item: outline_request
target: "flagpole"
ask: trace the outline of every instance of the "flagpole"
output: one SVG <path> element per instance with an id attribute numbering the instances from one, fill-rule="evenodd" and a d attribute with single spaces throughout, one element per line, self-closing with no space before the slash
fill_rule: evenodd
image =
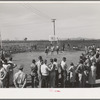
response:
<path id="1" fill-rule="evenodd" d="M 1 31 L 0 34 L 0 39 L 1 51 L 3 49 L 2 46 L 2 42 Z"/>
<path id="2" fill-rule="evenodd" d="M 0 32 L 0 37 L 1 45 L 1 49 L 3 49 L 2 46 L 2 39 L 1 34 Z"/>

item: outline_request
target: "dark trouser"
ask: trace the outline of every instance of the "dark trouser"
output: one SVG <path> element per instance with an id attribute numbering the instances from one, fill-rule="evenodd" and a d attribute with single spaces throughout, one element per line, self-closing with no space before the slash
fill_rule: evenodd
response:
<path id="1" fill-rule="evenodd" d="M 58 87 L 58 70 L 55 70 L 55 86 Z"/>
<path id="2" fill-rule="evenodd" d="M 8 71 L 4 80 L 4 86 L 5 88 L 9 88 L 9 74 Z"/>
<path id="3" fill-rule="evenodd" d="M 49 87 L 51 88 L 55 88 L 55 73 L 50 73 L 49 80 Z"/>
<path id="4" fill-rule="evenodd" d="M 37 83 L 38 79 L 37 81 L 37 77 L 33 76 L 31 76 L 32 84 L 31 82 L 32 88 L 37 88 L 38 84 Z"/>
<path id="5" fill-rule="evenodd" d="M 31 84 L 32 88 L 34 88 L 34 76 L 31 76 L 32 83 Z"/>
<path id="6" fill-rule="evenodd" d="M 57 55 L 59 52 L 59 50 L 57 50 Z"/>
<path id="7" fill-rule="evenodd" d="M 43 76 L 42 74 L 41 86 L 43 88 L 47 88 L 48 86 L 48 76 Z"/>
<path id="8" fill-rule="evenodd" d="M 62 87 L 66 87 L 67 75 L 67 71 L 65 70 L 63 71 L 62 72 Z"/>

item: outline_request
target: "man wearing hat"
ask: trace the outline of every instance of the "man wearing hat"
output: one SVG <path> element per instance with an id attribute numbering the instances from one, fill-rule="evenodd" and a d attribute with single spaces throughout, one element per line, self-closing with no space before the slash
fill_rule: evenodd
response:
<path id="1" fill-rule="evenodd" d="M 26 84 L 26 78 L 27 78 L 25 73 L 23 71 L 24 65 L 22 65 L 24 64 L 20 65 L 18 69 L 20 70 L 16 73 L 15 72 L 14 79 L 14 84 L 16 88 L 24 88 Z"/>

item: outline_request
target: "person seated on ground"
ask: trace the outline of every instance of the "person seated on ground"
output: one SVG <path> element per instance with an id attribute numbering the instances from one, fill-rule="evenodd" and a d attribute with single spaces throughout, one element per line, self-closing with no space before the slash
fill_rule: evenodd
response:
<path id="1" fill-rule="evenodd" d="M 21 64 L 18 69 L 20 70 L 16 73 L 15 72 L 13 83 L 14 81 L 14 86 L 17 88 L 25 88 L 27 77 L 27 76 L 23 71 L 24 66 L 25 65 Z"/>
<path id="2" fill-rule="evenodd" d="M 32 87 L 33 89 L 35 87 L 36 89 L 39 84 L 38 75 L 37 70 L 38 72 L 38 67 L 37 67 L 35 59 L 32 60 L 31 68 L 31 72 L 30 76 L 31 74 Z"/>

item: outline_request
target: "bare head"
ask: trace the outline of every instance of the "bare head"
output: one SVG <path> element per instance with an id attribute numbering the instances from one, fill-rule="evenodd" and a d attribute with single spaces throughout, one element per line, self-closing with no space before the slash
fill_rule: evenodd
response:
<path id="1" fill-rule="evenodd" d="M 66 61 L 66 57 L 63 57 L 63 61 L 65 62 Z"/>
<path id="2" fill-rule="evenodd" d="M 18 68 L 19 70 L 23 70 L 24 66 L 24 64 L 21 64 Z"/>
<path id="3" fill-rule="evenodd" d="M 46 64 L 47 64 L 47 60 L 44 60 L 43 63 Z"/>
<path id="4" fill-rule="evenodd" d="M 73 62 L 71 62 L 70 65 L 73 66 L 74 66 Z"/>
<path id="5" fill-rule="evenodd" d="M 40 56 L 37 58 L 41 61 L 42 60 L 42 56 Z"/>
<path id="6" fill-rule="evenodd" d="M 8 61 L 7 60 L 6 58 L 4 61 L 4 62 L 6 65 Z"/>
<path id="7" fill-rule="evenodd" d="M 54 62 L 57 62 L 57 58 L 54 58 Z"/>
<path id="8" fill-rule="evenodd" d="M 9 60 L 12 61 L 12 57 L 10 57 Z"/>
<path id="9" fill-rule="evenodd" d="M 51 57 L 50 62 L 53 63 L 53 59 Z"/>
<path id="10" fill-rule="evenodd" d="M 32 63 L 36 64 L 34 63 L 36 62 L 35 59 L 34 60 L 33 58 Z"/>

